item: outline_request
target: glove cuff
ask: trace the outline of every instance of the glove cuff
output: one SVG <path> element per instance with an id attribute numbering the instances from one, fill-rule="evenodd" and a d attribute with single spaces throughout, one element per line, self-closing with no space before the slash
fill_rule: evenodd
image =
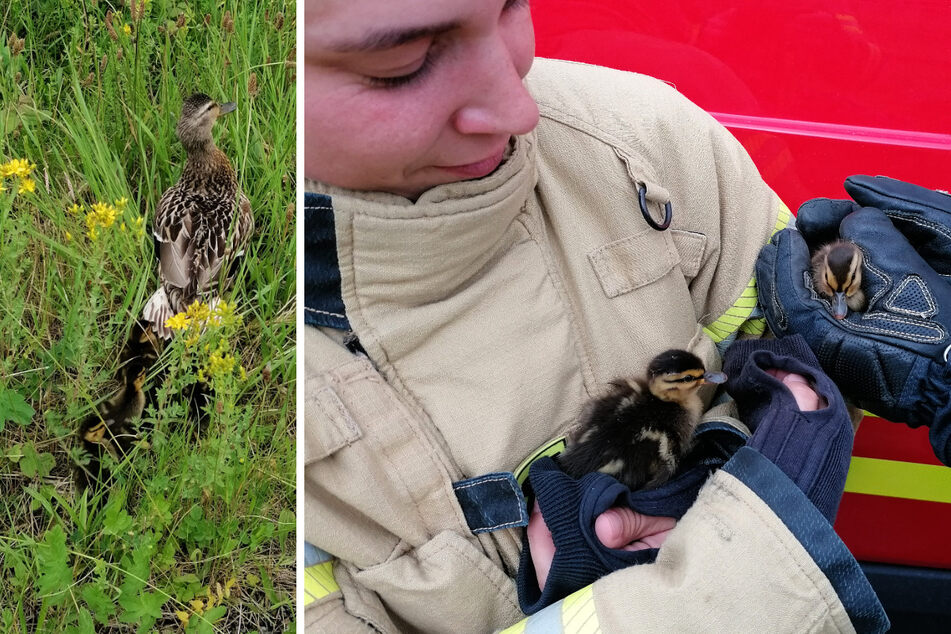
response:
<path id="1" fill-rule="evenodd" d="M 532 560 L 526 530 L 524 534 L 517 583 L 518 596 L 521 609 L 527 614 L 532 614 L 577 590 L 592 583 L 612 570 L 604 566 L 589 546 L 580 522 L 583 518 L 578 511 L 585 493 L 593 488 L 608 489 L 601 492 L 610 495 L 610 489 L 616 489 L 615 498 L 627 492 L 627 488 L 608 476 L 598 473 L 588 474 L 576 481 L 559 470 L 553 459 L 545 457 L 534 462 L 530 469 L 530 482 L 555 547 L 555 553 L 544 589 L 540 590 Z M 587 532 L 593 533 L 593 525 Z"/>
<path id="2" fill-rule="evenodd" d="M 936 456 L 943 464 L 951 466 L 951 364 L 941 364 L 933 362 L 922 383 L 914 418 L 907 423 L 914 428 L 924 424 L 930 426 L 929 439 Z"/>
<path id="3" fill-rule="evenodd" d="M 779 340 L 744 341 L 742 347 L 733 346 L 727 353 L 727 366 L 734 369 L 726 386 L 729 393 L 736 399 L 741 418 L 755 430 L 747 443 L 779 467 L 800 488 L 831 523 L 835 518 L 845 482 L 852 447 L 853 431 L 848 412 L 839 390 L 822 371 L 816 358 L 801 336 L 796 335 Z M 827 402 L 825 407 L 809 412 L 800 411 L 792 392 L 777 378 L 767 373 L 767 369 L 780 369 L 809 378 L 815 392 Z"/>

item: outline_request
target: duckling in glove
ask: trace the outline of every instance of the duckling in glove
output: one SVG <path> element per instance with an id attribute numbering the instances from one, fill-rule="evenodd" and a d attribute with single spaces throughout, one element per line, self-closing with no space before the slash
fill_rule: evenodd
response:
<path id="1" fill-rule="evenodd" d="M 850 310 L 857 312 L 864 312 L 867 306 L 866 297 L 861 287 L 863 274 L 863 253 L 855 243 L 845 240 L 837 240 L 818 249 L 811 259 L 813 280 L 816 291 L 831 302 L 833 316 L 837 319 L 844 319 Z"/>
<path id="2" fill-rule="evenodd" d="M 671 478 L 676 471 L 681 460 L 690 448 L 694 430 L 702 415 L 703 405 L 698 393 L 700 386 L 711 383 L 718 384 L 726 381 L 726 375 L 720 372 L 708 372 L 699 358 L 688 351 L 672 349 L 657 355 L 648 366 L 646 380 L 636 379 L 616 382 L 611 393 L 590 403 L 583 414 L 578 431 L 569 438 L 569 446 L 558 458 L 558 463 L 566 474 L 576 479 L 588 473 L 599 472 L 610 475 L 632 490 L 656 488 Z"/>

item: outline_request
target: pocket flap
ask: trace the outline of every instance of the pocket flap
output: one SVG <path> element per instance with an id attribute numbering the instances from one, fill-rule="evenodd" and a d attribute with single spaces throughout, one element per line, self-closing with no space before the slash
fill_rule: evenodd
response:
<path id="1" fill-rule="evenodd" d="M 305 404 L 308 410 L 305 420 L 305 464 L 330 456 L 343 447 L 351 444 L 362 437 L 362 432 L 358 424 L 331 385 L 307 393 Z"/>
<path id="2" fill-rule="evenodd" d="M 680 258 L 667 232 L 648 230 L 605 245 L 589 253 L 589 259 L 606 295 L 613 298 L 651 283 L 661 278 L 680 262 Z"/>

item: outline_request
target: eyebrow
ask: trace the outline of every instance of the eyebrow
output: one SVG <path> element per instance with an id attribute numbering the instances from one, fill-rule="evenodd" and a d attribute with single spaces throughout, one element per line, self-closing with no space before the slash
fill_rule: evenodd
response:
<path id="1" fill-rule="evenodd" d="M 359 40 L 352 42 L 331 43 L 328 48 L 334 52 L 341 53 L 366 52 L 372 52 L 390 49 L 422 38 L 431 37 L 450 31 L 459 27 L 459 23 L 455 21 L 450 21 L 434 25 L 414 28 L 382 30 L 370 33 Z"/>

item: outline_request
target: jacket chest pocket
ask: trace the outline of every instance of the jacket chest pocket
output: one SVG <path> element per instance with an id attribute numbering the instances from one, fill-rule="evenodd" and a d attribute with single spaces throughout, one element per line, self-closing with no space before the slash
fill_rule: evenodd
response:
<path id="1" fill-rule="evenodd" d="M 601 334 L 593 345 L 606 348 L 600 351 L 603 359 L 617 353 L 617 348 L 611 349 L 605 342 L 612 342 L 625 350 L 642 350 L 646 358 L 638 361 L 634 368 L 640 371 L 640 362 L 666 348 L 693 348 L 701 344 L 698 311 L 703 308 L 694 304 L 689 285 L 701 268 L 706 250 L 706 236 L 699 233 L 677 230 L 656 231 L 646 227 L 637 233 L 609 243 L 588 252 L 588 260 L 603 293 L 603 300 L 592 305 L 602 305 L 606 315 L 593 315 L 591 321 L 600 325 Z"/>
<path id="2" fill-rule="evenodd" d="M 661 280 L 675 270 L 688 284 L 699 271 L 706 247 L 706 236 L 700 233 L 680 230 L 661 231 L 645 230 L 636 234 L 610 243 L 590 252 L 588 258 L 606 296 L 614 298 Z"/>

